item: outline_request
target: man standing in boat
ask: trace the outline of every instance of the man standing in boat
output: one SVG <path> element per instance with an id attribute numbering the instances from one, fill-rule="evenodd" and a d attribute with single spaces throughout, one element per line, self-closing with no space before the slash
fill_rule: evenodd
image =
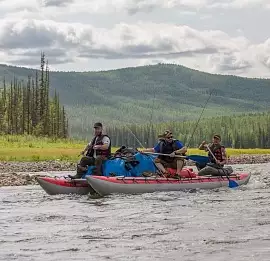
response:
<path id="1" fill-rule="evenodd" d="M 89 142 L 85 148 L 81 153 L 83 156 L 80 161 L 80 162 L 77 166 L 77 174 L 74 176 L 69 176 L 72 178 L 81 178 L 87 171 L 87 167 L 90 166 L 96 166 L 96 171 L 95 175 L 97 175 L 101 176 L 102 174 L 102 163 L 106 160 L 111 156 L 111 141 L 109 136 L 104 134 L 103 133 L 103 127 L 102 123 L 98 122 L 94 124 L 94 135 L 95 135 L 91 142 Z"/>
<path id="2" fill-rule="evenodd" d="M 199 171 L 199 175 L 220 175 L 223 173 L 219 171 L 214 170 L 216 169 L 220 169 L 224 167 L 224 166 L 227 162 L 227 155 L 225 147 L 221 144 L 221 136 L 216 134 L 215 134 L 212 139 L 212 143 L 208 144 L 204 141 L 200 144 L 199 149 L 208 152 L 208 156 L 210 160 L 211 164 L 210 166 L 205 166 Z"/>
<path id="3" fill-rule="evenodd" d="M 180 158 L 175 156 L 178 155 L 183 155 L 187 152 L 187 148 L 183 146 L 183 145 L 179 140 L 173 139 L 173 136 L 171 131 L 170 130 L 166 130 L 165 132 L 158 136 L 159 140 L 159 142 L 154 148 L 150 148 L 142 150 L 142 152 L 151 152 L 164 154 L 168 154 L 168 156 L 164 156 L 160 155 L 155 159 L 155 163 L 159 170 L 168 178 L 169 174 L 166 169 L 167 168 L 177 169 L 176 170 L 176 174 L 180 175 L 180 171 L 181 171 L 184 165 L 184 158 Z"/>

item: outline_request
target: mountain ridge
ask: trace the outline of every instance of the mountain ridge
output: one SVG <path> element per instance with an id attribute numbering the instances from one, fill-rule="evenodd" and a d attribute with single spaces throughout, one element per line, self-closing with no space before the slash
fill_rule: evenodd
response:
<path id="1" fill-rule="evenodd" d="M 66 106 L 70 121 L 71 135 L 87 135 L 92 129 L 93 121 L 103 121 L 107 125 L 134 123 L 138 124 L 148 122 L 182 121 L 195 118 L 200 113 L 205 102 L 209 98 L 209 93 L 214 92 L 206 108 L 203 116 L 212 117 L 210 116 L 230 115 L 249 112 L 258 112 L 265 111 L 268 106 L 268 97 L 270 97 L 270 79 L 251 78 L 229 75 L 212 74 L 189 68 L 181 65 L 167 64 L 150 65 L 109 70 L 78 72 L 50 71 L 51 95 L 55 88 L 60 95 L 60 102 Z M 22 80 L 27 79 L 28 75 L 34 75 L 37 69 L 0 64 L 0 87 L 4 77 L 8 84 L 15 76 Z"/>
<path id="2" fill-rule="evenodd" d="M 101 73 L 117 71 L 128 69 L 132 69 L 143 68 L 161 65 L 166 65 L 178 67 L 182 67 L 195 72 L 202 73 L 214 76 L 227 76 L 239 78 L 250 79 L 265 80 L 269 80 L 270 78 L 254 77 L 241 76 L 232 74 L 224 74 L 212 73 L 204 71 L 203 71 L 193 68 L 188 67 L 183 65 L 170 63 L 159 63 L 155 64 L 143 65 L 134 66 L 122 67 L 113 69 L 101 70 L 97 70 L 93 71 L 89 70 L 83 71 L 74 71 L 70 70 L 66 71 L 62 70 L 50 70 L 51 72 L 60 73 L 96 73 L 100 72 Z M 15 65 L 11 65 L 3 63 L 0 63 L 0 67 L 10 67 L 31 70 L 40 70 L 30 67 Z"/>

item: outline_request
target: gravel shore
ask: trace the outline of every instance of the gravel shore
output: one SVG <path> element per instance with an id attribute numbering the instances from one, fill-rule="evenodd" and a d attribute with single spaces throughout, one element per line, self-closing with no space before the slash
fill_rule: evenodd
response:
<path id="1" fill-rule="evenodd" d="M 0 186 L 11 186 L 32 185 L 37 184 L 35 177 L 42 174 L 39 172 L 58 171 L 70 171 L 74 172 L 76 168 L 77 163 L 60 161 L 48 161 L 44 162 L 0 162 Z M 228 165 L 239 164 L 254 164 L 265 163 L 270 162 L 270 153 L 265 155 L 250 155 L 232 156 L 229 158 Z"/>

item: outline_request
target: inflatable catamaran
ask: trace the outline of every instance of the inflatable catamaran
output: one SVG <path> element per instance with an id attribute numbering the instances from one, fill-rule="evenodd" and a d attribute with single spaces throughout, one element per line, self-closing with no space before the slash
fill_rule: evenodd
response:
<path id="1" fill-rule="evenodd" d="M 36 178 L 40 186 L 50 195 L 63 194 L 79 194 L 84 195 L 90 193 L 96 193 L 102 196 L 114 193 L 134 194 L 139 193 L 149 193 L 159 191 L 175 191 L 193 189 L 212 189 L 229 186 L 233 183 L 234 187 L 243 185 L 248 183 L 250 178 L 251 174 L 247 173 L 233 173 L 228 176 L 198 176 L 196 172 L 194 172 L 192 168 L 184 168 L 181 172 L 180 178 L 166 178 L 156 175 L 157 170 L 154 161 L 155 156 L 143 154 L 144 153 L 136 152 L 131 156 L 126 157 L 124 156 L 114 157 L 106 161 L 103 166 L 103 176 L 97 176 L 93 175 L 93 167 L 89 167 L 88 172 L 84 175 L 82 179 L 72 179 L 68 177 L 57 177 L 41 176 Z M 208 157 L 200 156 L 195 157 L 189 156 L 186 158 L 195 160 L 199 157 L 206 159 Z M 145 173 L 152 173 L 153 175 L 147 175 L 146 177 Z M 174 170 L 168 170 L 173 174 Z"/>

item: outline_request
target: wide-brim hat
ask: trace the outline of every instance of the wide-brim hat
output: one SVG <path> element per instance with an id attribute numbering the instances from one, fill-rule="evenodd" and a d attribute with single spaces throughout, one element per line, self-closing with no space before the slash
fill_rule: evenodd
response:
<path id="1" fill-rule="evenodd" d="M 172 132 L 169 130 L 164 131 L 161 135 L 160 133 L 158 136 L 158 138 L 166 138 L 172 136 Z"/>

